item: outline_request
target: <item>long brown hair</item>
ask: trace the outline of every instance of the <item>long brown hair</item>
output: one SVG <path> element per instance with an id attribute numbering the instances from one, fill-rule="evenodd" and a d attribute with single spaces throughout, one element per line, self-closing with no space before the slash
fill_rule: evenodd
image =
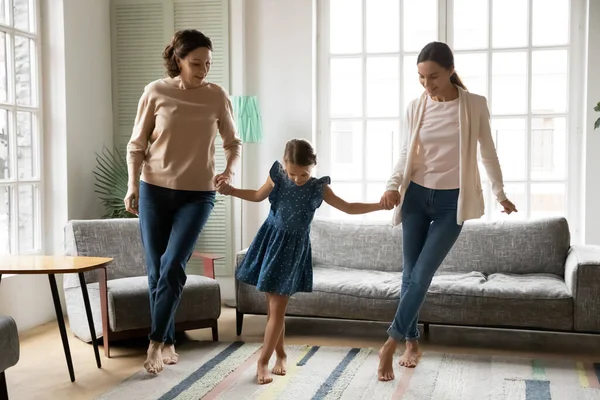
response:
<path id="1" fill-rule="evenodd" d="M 454 56 L 452 51 L 446 43 L 440 42 L 430 42 L 420 52 L 417 59 L 417 64 L 427 61 L 433 61 L 442 67 L 447 70 L 454 68 Z M 456 72 L 455 70 L 450 79 L 451 83 L 462 88 L 463 90 L 468 90 Z"/>
<path id="2" fill-rule="evenodd" d="M 191 29 L 177 31 L 174 35 L 170 44 L 167 45 L 163 52 L 164 65 L 168 76 L 172 78 L 180 75 L 181 71 L 176 58 L 183 59 L 191 52 L 201 47 L 205 47 L 212 51 L 213 47 L 211 39 L 198 30 Z"/>

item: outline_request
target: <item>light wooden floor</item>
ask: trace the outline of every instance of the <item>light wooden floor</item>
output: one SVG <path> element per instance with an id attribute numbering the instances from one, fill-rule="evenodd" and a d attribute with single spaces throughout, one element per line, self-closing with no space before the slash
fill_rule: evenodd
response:
<path id="1" fill-rule="evenodd" d="M 70 383 L 59 332 L 56 323 L 50 323 L 21 334 L 21 357 L 19 363 L 6 371 L 10 400 L 38 399 L 93 399 L 140 369 L 144 359 L 147 342 L 142 339 L 119 344 L 112 348 L 112 359 L 102 357 L 103 369 L 96 368 L 92 345 L 83 343 L 69 334 L 69 338 L 77 382 Z M 578 345 L 588 340 L 587 349 L 576 345 L 573 349 L 555 345 L 554 339 L 540 340 L 541 336 L 521 335 L 515 331 L 504 331 L 499 340 L 490 340 L 490 334 L 471 333 L 460 328 L 449 328 L 445 331 L 432 327 L 430 340 L 424 344 L 424 350 L 437 351 L 517 355 L 541 357 L 566 357 L 589 361 L 600 361 L 600 337 L 584 336 L 582 340 L 571 340 Z M 286 339 L 289 344 L 327 345 L 378 348 L 386 338 L 386 324 L 366 323 L 348 321 L 290 318 L 286 320 Z M 264 330 L 265 316 L 245 316 L 242 340 L 249 342 L 261 342 Z M 225 307 L 219 320 L 220 340 L 224 342 L 238 340 L 235 334 L 235 310 Z M 181 345 L 185 345 L 186 337 L 193 340 L 211 340 L 210 329 L 188 332 Z M 456 344 L 440 345 L 449 341 Z"/>

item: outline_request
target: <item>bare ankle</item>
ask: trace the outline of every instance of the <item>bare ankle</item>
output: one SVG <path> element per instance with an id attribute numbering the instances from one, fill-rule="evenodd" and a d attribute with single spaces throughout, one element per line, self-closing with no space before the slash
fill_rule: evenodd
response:
<path id="1" fill-rule="evenodd" d="M 287 355 L 284 349 L 280 349 L 275 351 L 278 358 L 286 358 L 287 356 Z"/>
<path id="2" fill-rule="evenodd" d="M 406 349 L 410 351 L 418 351 L 419 347 L 419 343 L 417 339 L 408 339 L 406 342 Z"/>

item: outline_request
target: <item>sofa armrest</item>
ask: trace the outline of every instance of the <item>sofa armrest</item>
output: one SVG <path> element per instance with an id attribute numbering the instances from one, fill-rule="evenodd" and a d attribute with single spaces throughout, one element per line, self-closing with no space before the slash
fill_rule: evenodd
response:
<path id="1" fill-rule="evenodd" d="M 17 326 L 13 318 L 4 315 L 0 315 L 0 373 L 8 368 L 13 366 L 18 362 L 20 354 L 20 346 Z"/>
<path id="2" fill-rule="evenodd" d="M 569 251 L 565 266 L 565 281 L 573 297 L 574 303 L 574 330 L 580 332 L 591 332 L 600 333 L 600 246 L 590 245 L 573 245 Z"/>

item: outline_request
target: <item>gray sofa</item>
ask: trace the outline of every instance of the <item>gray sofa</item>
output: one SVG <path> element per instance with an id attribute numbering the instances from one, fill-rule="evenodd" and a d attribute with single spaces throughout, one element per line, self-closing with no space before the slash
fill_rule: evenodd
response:
<path id="1" fill-rule="evenodd" d="M 460 237 L 434 278 L 420 314 L 420 321 L 427 331 L 430 324 L 509 328 L 588 333 L 600 333 L 600 246 L 571 246 L 568 223 L 563 217 L 524 222 L 509 220 L 498 222 L 471 221 L 466 223 Z M 311 237 L 314 266 L 314 293 L 296 293 L 289 301 L 287 315 L 294 316 L 336 318 L 388 322 L 392 320 L 398 304 L 401 284 L 402 258 L 401 227 L 392 227 L 388 224 L 354 224 L 315 220 L 312 226 Z M 265 296 L 253 287 L 236 280 L 237 316 L 237 334 L 241 334 L 244 314 L 266 314 Z M 245 251 L 238 253 L 237 264 L 243 259 Z"/>
<path id="2" fill-rule="evenodd" d="M 18 362 L 20 354 L 20 347 L 17 327 L 14 319 L 8 316 L 0 315 L 0 399 L 8 399 L 7 382 L 6 384 L 5 370 L 13 366 Z"/>
<path id="3" fill-rule="evenodd" d="M 140 337 L 148 335 L 151 321 L 148 294 L 148 283 L 138 219 L 73 220 L 68 223 L 65 230 L 66 254 L 70 256 L 93 256 L 114 258 L 113 262 L 107 266 L 108 278 L 106 293 L 103 293 L 97 274 L 93 272 L 86 273 L 86 279 L 97 337 L 104 337 L 105 354 L 109 356 L 109 341 L 133 337 Z M 214 278 L 214 269 L 211 277 L 198 275 L 188 275 L 181 300 L 175 318 L 177 331 L 212 328 L 213 340 L 218 341 L 217 321 L 221 312 L 220 286 Z M 77 274 L 66 274 L 63 281 L 68 316 L 71 330 L 75 336 L 86 342 L 91 341 L 79 280 Z M 106 312 L 102 312 L 101 299 L 105 299 Z"/>

